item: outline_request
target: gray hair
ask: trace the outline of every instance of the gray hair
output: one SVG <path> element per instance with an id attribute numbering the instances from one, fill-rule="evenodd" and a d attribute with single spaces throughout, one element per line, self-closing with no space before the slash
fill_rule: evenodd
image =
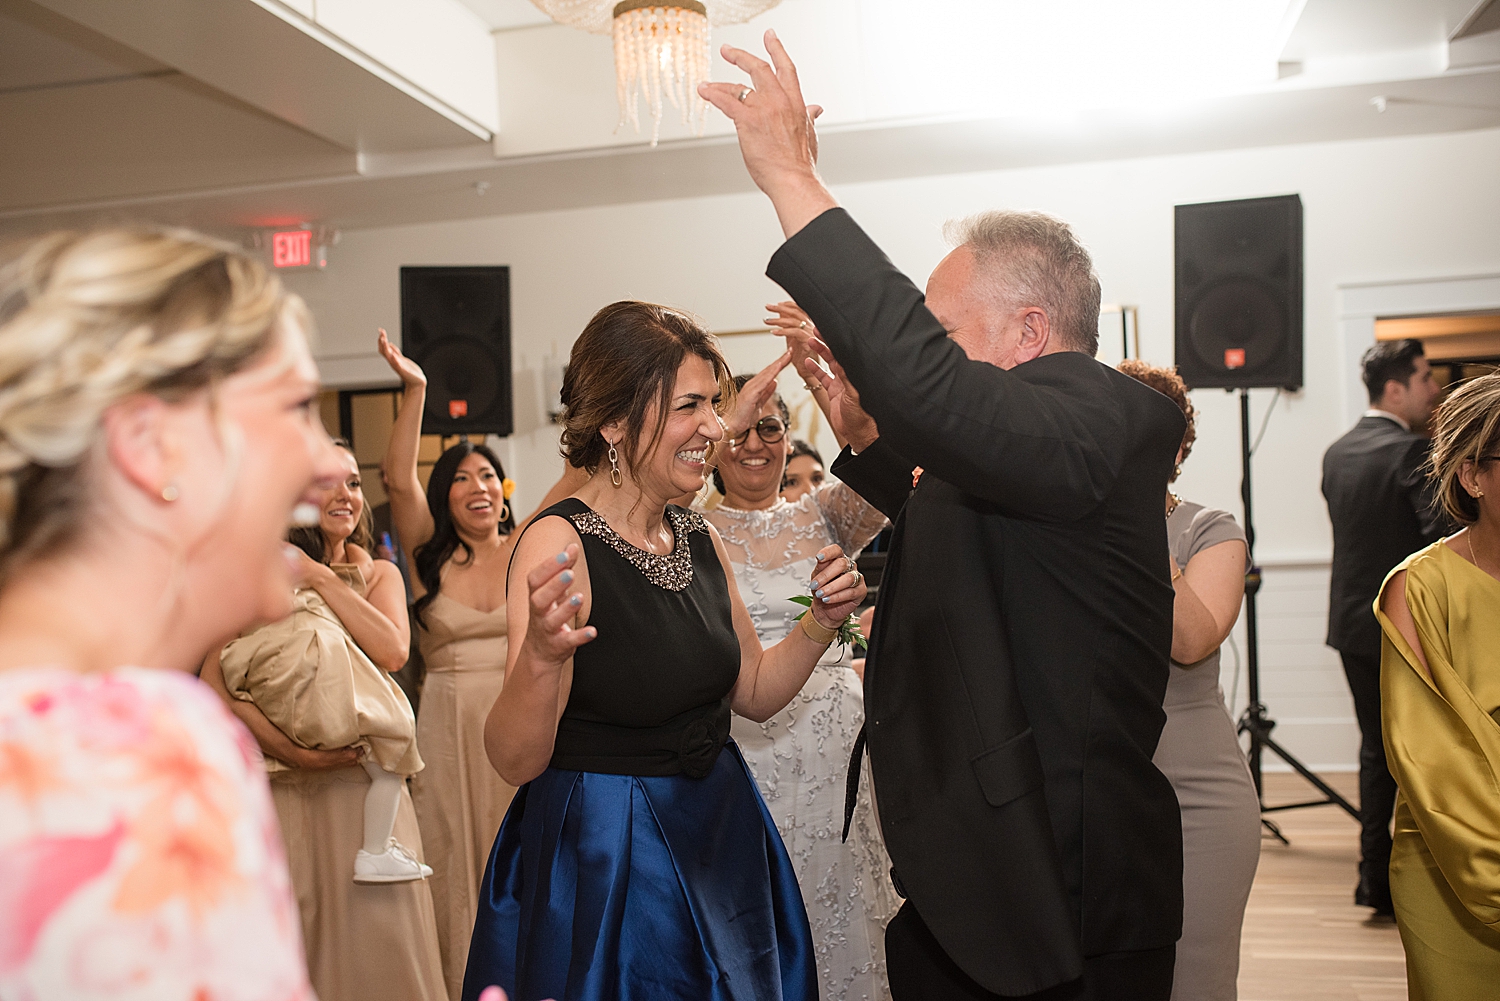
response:
<path id="1" fill-rule="evenodd" d="M 947 222 L 942 232 L 953 247 L 969 247 L 975 258 L 976 272 L 999 300 L 1011 305 L 1036 305 L 1045 310 L 1053 327 L 1069 348 L 1092 357 L 1097 353 L 1101 286 L 1089 255 L 1066 222 L 1039 212 L 994 210 Z"/>

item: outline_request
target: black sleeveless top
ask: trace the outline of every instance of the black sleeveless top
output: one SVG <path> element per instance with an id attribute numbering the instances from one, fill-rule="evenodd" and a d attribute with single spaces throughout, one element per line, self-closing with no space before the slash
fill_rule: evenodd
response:
<path id="1" fill-rule="evenodd" d="M 662 557 L 626 543 L 584 502 L 568 497 L 537 517 L 565 517 L 580 535 L 593 591 L 589 624 L 597 630 L 596 638 L 575 651 L 571 693 L 558 727 L 551 767 L 562 769 L 648 776 L 682 774 L 701 778 L 712 769 L 729 733 L 729 693 L 738 679 L 741 657 L 724 570 L 702 516 L 674 505 L 666 508 L 675 539 L 674 552 Z"/>

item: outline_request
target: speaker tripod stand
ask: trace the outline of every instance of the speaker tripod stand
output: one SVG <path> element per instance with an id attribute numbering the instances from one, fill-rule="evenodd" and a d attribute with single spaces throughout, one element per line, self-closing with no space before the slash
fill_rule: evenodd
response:
<path id="1" fill-rule="evenodd" d="M 1260 697 L 1257 615 L 1256 597 L 1262 581 L 1260 568 L 1254 564 L 1255 531 L 1252 512 L 1251 445 L 1249 391 L 1243 388 L 1239 390 L 1242 457 L 1242 498 L 1246 536 L 1251 565 L 1245 577 L 1246 663 L 1249 703 L 1238 722 L 1238 733 L 1249 735 L 1248 760 L 1265 828 L 1284 845 L 1290 843 L 1278 826 L 1265 815 L 1275 812 L 1330 804 L 1339 806 L 1358 822 L 1359 811 L 1329 785 L 1270 736 L 1276 724 Z M 1324 798 L 1271 806 L 1265 805 L 1261 756 L 1265 750 L 1271 751 L 1322 794 Z"/>

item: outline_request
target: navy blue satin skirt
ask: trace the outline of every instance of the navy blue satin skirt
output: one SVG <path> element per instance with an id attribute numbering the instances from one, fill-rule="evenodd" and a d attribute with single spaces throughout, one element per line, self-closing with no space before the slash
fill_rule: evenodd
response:
<path id="1" fill-rule="evenodd" d="M 474 1001 L 485 986 L 500 984 L 514 1001 L 815 1001 L 819 995 L 808 919 L 789 857 L 736 745 L 730 741 L 706 778 L 633 776 L 551 769 L 518 790 L 499 832 L 483 880 L 463 990 L 464 1001 Z"/>

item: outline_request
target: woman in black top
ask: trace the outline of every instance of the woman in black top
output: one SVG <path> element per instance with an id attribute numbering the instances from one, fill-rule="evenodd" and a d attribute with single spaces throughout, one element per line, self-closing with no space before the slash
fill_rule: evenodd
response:
<path id="1" fill-rule="evenodd" d="M 496 841 L 485 878 L 465 983 L 465 999 L 496 982 L 517 1001 L 608 1001 L 645 998 L 702 1001 L 812 1001 L 817 995 L 810 934 L 793 869 L 742 758 L 728 737 L 730 709 L 754 719 L 768 719 L 799 691 L 840 625 L 865 595 L 863 581 L 836 545 L 821 551 L 810 613 L 789 637 L 763 651 L 715 531 L 697 514 L 666 503 L 701 486 L 712 446 L 726 434 L 717 404 L 732 395 L 724 362 L 707 334 L 685 315 L 645 303 L 621 302 L 599 311 L 574 346 L 565 379 L 563 449 L 570 463 L 593 474 L 583 488 L 539 516 L 520 541 L 508 576 L 512 640 L 506 683 L 489 716 L 485 747 L 498 772 L 520 788 Z M 753 419 L 789 354 L 746 388 L 729 424 Z"/>

